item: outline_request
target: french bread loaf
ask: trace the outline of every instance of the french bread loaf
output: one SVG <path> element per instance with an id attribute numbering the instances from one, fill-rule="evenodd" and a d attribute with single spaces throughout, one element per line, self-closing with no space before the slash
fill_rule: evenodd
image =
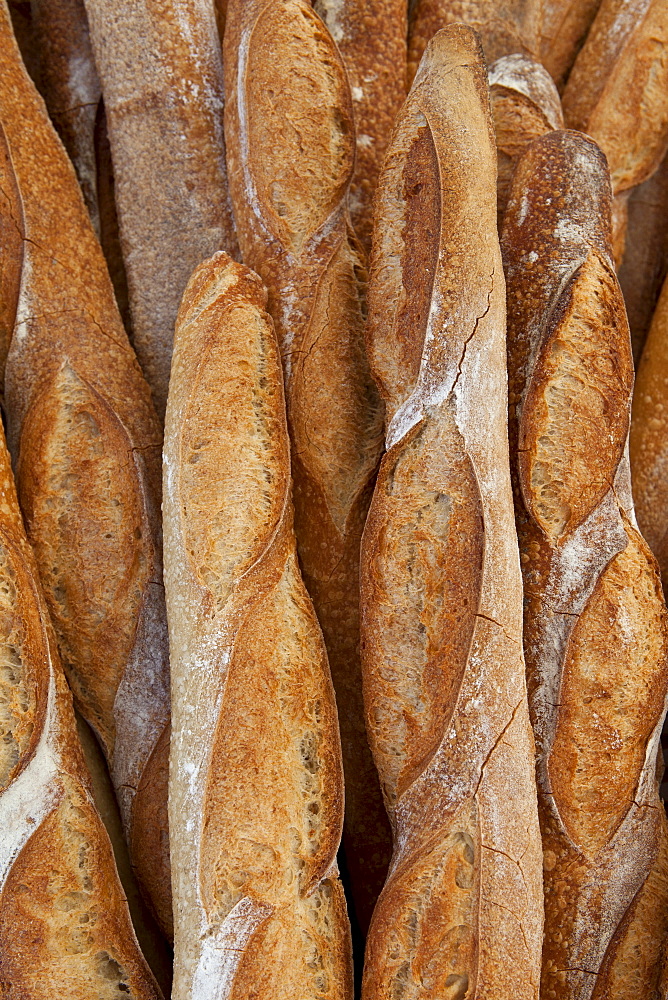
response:
<path id="1" fill-rule="evenodd" d="M 406 96 L 407 0 L 314 0 L 313 6 L 326 24 L 341 53 L 350 83 L 356 139 L 355 166 L 351 182 L 349 204 L 352 225 L 367 254 L 371 248 L 372 202 L 378 176 L 395 118 Z"/>
<path id="2" fill-rule="evenodd" d="M 515 163 L 528 144 L 534 139 L 548 131 L 563 128 L 563 116 L 558 92 L 552 79 L 545 68 L 533 60 L 520 54 L 513 54 L 499 58 L 489 69 L 490 102 L 496 137 L 497 153 L 497 218 L 500 231 Z"/>
<path id="3" fill-rule="evenodd" d="M 569 128 L 585 132 L 593 137 L 606 155 L 610 170 L 613 194 L 617 195 L 643 182 L 658 168 L 668 148 L 668 62 L 664 55 L 668 40 L 668 0 L 602 0 L 599 10 L 571 72 L 562 97 L 565 121 Z"/>
<path id="4" fill-rule="evenodd" d="M 95 144 L 94 139 L 96 118 L 101 95 L 100 83 L 94 63 L 85 9 L 83 0 L 32 0 L 32 20 L 35 42 L 39 50 L 40 85 L 51 119 L 73 163 L 96 234 L 100 236 L 100 224 L 97 197 Z"/>
<path id="5" fill-rule="evenodd" d="M 274 320 L 284 365 L 288 423 L 291 439 L 297 545 L 304 579 L 324 633 L 340 714 L 346 790 L 345 850 L 360 924 L 365 930 L 384 879 L 391 850 L 391 836 L 364 727 L 359 654 L 359 545 L 382 443 L 382 412 L 363 348 L 365 263 L 348 221 L 347 190 L 353 172 L 355 140 L 351 95 L 343 63 L 330 33 L 306 0 L 228 0 L 225 37 L 226 129 L 230 189 L 243 259 L 261 276 L 269 291 L 268 310 Z M 275 73 L 282 73 L 280 88 Z"/>
<path id="6" fill-rule="evenodd" d="M 0 994 L 8 1000 L 51 1000 L 55 995 L 78 1000 L 113 1000 L 122 994 L 141 1000 L 159 1000 L 162 995 L 137 945 L 107 833 L 94 807 L 92 793 L 76 734 L 71 695 L 61 668 L 32 553 L 26 539 L 3 435 L 0 431 L 0 787 Z"/>
<path id="7" fill-rule="evenodd" d="M 625 1000 L 650 995 L 658 977 L 660 952 L 668 927 L 668 845 L 665 813 L 657 793 L 656 759 L 668 685 L 668 619 L 655 562 L 636 525 L 631 498 L 627 446 L 633 372 L 628 325 L 611 253 L 611 188 L 605 157 L 593 140 L 579 133 L 560 131 L 538 138 L 518 162 L 506 214 L 502 242 L 508 297 L 508 351 L 511 457 L 525 596 L 524 639 L 531 715 L 536 739 L 539 804 L 543 842 L 546 913 L 541 997 L 563 1000 Z"/>
<path id="8" fill-rule="evenodd" d="M 541 28 L 540 60 L 551 75 L 559 90 L 562 91 L 574 62 L 583 44 L 602 0 L 543 0 Z"/>
<path id="9" fill-rule="evenodd" d="M 638 368 L 633 401 L 630 437 L 630 455 L 634 501 L 639 527 L 658 562 L 665 592 L 668 592 L 668 524 L 666 516 L 668 508 L 668 280 L 666 278 L 656 308 Z"/>
<path id="10" fill-rule="evenodd" d="M 349 935 L 343 891 L 337 876 L 336 858 L 343 818 L 343 778 L 335 702 L 322 635 L 299 573 L 292 522 L 289 446 L 279 352 L 261 281 L 250 271 L 221 252 L 195 270 L 186 290 L 177 321 L 165 430 L 164 465 L 165 573 L 172 669 L 173 729 L 170 763 L 170 821 L 175 912 L 175 971 L 173 1000 L 201 1000 L 252 997 L 256 1000 L 292 1000 L 297 997 L 350 998 L 352 986 Z"/>
<path id="11" fill-rule="evenodd" d="M 380 470 L 362 544 L 362 655 L 367 726 L 395 834 L 392 865 L 369 930 L 363 988 L 364 999 L 538 998 L 542 928 L 541 848 L 521 635 L 522 593 L 509 473 L 506 419 L 505 290 L 496 223 L 495 145 L 482 50 L 474 29 L 454 24 L 439 32 L 427 47 L 411 91 L 397 121 L 378 186 L 370 276 L 368 338 L 371 366 L 386 404 L 386 451 Z"/>
<path id="12" fill-rule="evenodd" d="M 223 85 L 220 45 L 212 0 L 137 0 L 119 5 L 115 0 L 85 0 L 97 69 L 101 80 L 111 149 L 121 239 L 128 281 L 134 346 L 151 389 L 159 415 L 163 417 L 167 393 L 174 323 L 182 294 L 193 267 L 221 247 L 235 252 L 236 244 L 227 192 L 223 130 Z"/>
<path id="13" fill-rule="evenodd" d="M 445 25 L 455 22 L 463 22 L 475 28 L 480 34 L 486 59 L 489 65 L 504 55 L 520 53 L 537 59 L 540 51 L 541 0 L 414 0 L 409 11 L 408 58 L 408 84 L 412 81 L 426 46 L 432 36 Z"/>
<path id="14" fill-rule="evenodd" d="M 658 170 L 646 181 L 632 192 L 628 204 L 628 220 L 623 257 L 618 276 L 624 296 L 631 333 L 634 361 L 638 363 L 662 286 L 668 270 L 668 156 L 666 156 Z"/>
<path id="15" fill-rule="evenodd" d="M 147 387 L 122 326 L 100 248 L 95 238 L 70 161 L 51 126 L 44 107 L 24 69 L 14 41 L 5 0 L 0 3 L 0 115 L 23 219 L 22 256 L 11 266 L 20 266 L 20 292 L 14 315 L 7 320 L 12 333 L 5 373 L 5 398 L 9 443 L 16 471 L 19 498 L 58 640 L 62 659 L 78 708 L 94 729 L 108 759 L 137 875 L 150 894 L 163 926 L 169 927 L 170 913 L 166 802 L 167 745 L 164 735 L 169 716 L 168 655 L 160 547 L 160 429 Z"/>

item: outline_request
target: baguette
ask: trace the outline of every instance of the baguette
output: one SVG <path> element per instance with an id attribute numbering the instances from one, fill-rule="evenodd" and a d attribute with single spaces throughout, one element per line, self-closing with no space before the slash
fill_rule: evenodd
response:
<path id="1" fill-rule="evenodd" d="M 490 101 L 496 136 L 497 154 L 497 218 L 500 231 L 515 163 L 528 144 L 534 139 L 548 131 L 563 128 L 563 117 L 558 91 L 548 72 L 538 63 L 520 54 L 501 57 L 489 68 Z"/>
<path id="2" fill-rule="evenodd" d="M 610 178 L 604 154 L 588 136 L 562 130 L 538 138 L 517 163 L 501 241 L 508 289 L 508 352 L 511 454 L 525 598 L 524 641 L 531 713 L 537 747 L 537 774 L 544 857 L 546 914 L 541 997 L 563 1000 L 627 1000 L 648 995 L 656 983 L 661 946 L 668 930 L 668 847 L 666 819 L 657 791 L 656 759 L 668 685 L 668 619 L 655 562 L 636 525 L 630 493 L 627 441 L 633 372 L 628 325 L 612 259 Z"/>
<path id="3" fill-rule="evenodd" d="M 100 224 L 96 186 L 96 163 L 94 138 L 96 118 L 101 95 L 100 83 L 94 63 L 86 14 L 83 0 L 32 0 L 32 19 L 35 42 L 39 50 L 40 86 L 52 121 L 72 161 L 96 235 L 100 236 Z"/>
<path id="4" fill-rule="evenodd" d="M 561 93 L 575 60 L 586 38 L 593 21 L 601 4 L 601 0 L 543 0 L 540 53 L 541 61 L 552 77 Z"/>
<path id="5" fill-rule="evenodd" d="M 109 133 L 122 247 L 128 280 L 134 346 L 151 389 L 159 415 L 164 417 L 174 324 L 183 291 L 193 267 L 221 247 L 236 252 L 236 242 L 227 191 L 223 129 L 223 82 L 219 40 L 212 0 L 137 0 L 119 5 L 117 0 L 85 0 L 97 68 L 101 79 Z"/>
<path id="6" fill-rule="evenodd" d="M 569 128 L 585 132 L 594 138 L 607 157 L 611 177 L 613 194 L 617 195 L 647 180 L 660 164 L 668 149 L 668 61 L 663 57 L 668 40 L 668 0 L 603 0 L 585 43 L 575 62 L 562 98 L 565 121 Z"/>
<path id="7" fill-rule="evenodd" d="M 474 29 L 455 24 L 439 32 L 429 44 L 393 134 L 378 188 L 369 292 L 368 344 L 372 368 L 386 404 L 386 453 L 382 461 L 362 544 L 362 648 L 367 725 L 395 835 L 392 865 L 369 931 L 363 987 L 364 1000 L 414 996 L 427 1000 L 470 997 L 538 998 L 542 925 L 541 858 L 533 759 L 521 641 L 521 578 L 513 518 L 506 431 L 505 292 L 496 225 L 495 145 L 482 50 Z M 410 278 L 419 268 L 427 277 L 419 284 Z"/>
<path id="8" fill-rule="evenodd" d="M 5 372 L 5 399 L 10 449 L 16 469 L 19 497 L 66 671 L 79 710 L 93 727 L 108 759 L 137 875 L 151 897 L 164 927 L 169 928 L 170 912 L 167 830 L 160 822 L 166 814 L 166 727 L 169 717 L 168 654 L 161 567 L 159 512 L 160 482 L 160 430 L 147 388 L 122 326 L 100 248 L 95 238 L 72 167 L 46 115 L 45 109 L 24 69 L 13 38 L 5 0 L 0 3 L 0 113 L 16 187 L 21 199 L 24 238 L 19 297 Z"/>
<path id="9" fill-rule="evenodd" d="M 78 1000 L 110 1000 L 126 993 L 137 1000 L 159 1000 L 162 995 L 138 947 L 115 866 L 111 844 L 94 806 L 90 784 L 77 739 L 71 697 L 57 655 L 55 641 L 19 511 L 4 435 L 0 430 L 0 640 L 3 649 L 0 670 L 0 810 L 0 993 L 9 1000 L 49 1000 L 56 995 Z"/>
<path id="10" fill-rule="evenodd" d="M 90 782 L 95 806 L 110 839 L 117 871 L 130 913 L 132 924 L 141 950 L 165 997 L 171 996 L 172 962 L 169 948 L 142 895 L 133 871 L 115 793 L 101 748 L 92 730 L 79 713 L 75 711 L 76 728 Z"/>
<path id="11" fill-rule="evenodd" d="M 406 95 L 407 0 L 315 0 L 313 7 L 325 22 L 342 55 L 350 83 L 356 136 L 355 168 L 351 182 L 349 203 L 352 225 L 367 254 L 370 250 L 372 217 L 372 199 L 394 121 Z"/>
<path id="12" fill-rule="evenodd" d="M 291 437 L 297 545 L 304 578 L 324 634 L 340 712 L 346 791 L 345 847 L 357 914 L 363 933 L 383 883 L 391 850 L 391 835 L 364 727 L 359 651 L 359 544 L 382 445 L 381 405 L 368 369 L 363 340 L 365 269 L 362 253 L 350 229 L 346 195 L 353 169 L 355 140 L 351 97 L 342 60 L 326 27 L 306 0 L 228 0 L 225 37 L 226 127 L 230 189 L 244 261 L 260 275 L 269 289 L 268 310 L 274 321 L 284 364 L 288 422 Z M 279 92 L 274 82 L 277 65 L 287 71 Z"/>
<path id="13" fill-rule="evenodd" d="M 668 156 L 665 156 L 660 167 L 650 178 L 631 193 L 628 205 L 628 224 L 622 263 L 618 275 L 624 296 L 631 332 L 634 360 L 638 363 L 662 286 L 668 270 Z"/>
<path id="14" fill-rule="evenodd" d="M 539 58 L 541 15 L 541 0 L 414 0 L 409 13 L 408 56 L 408 83 L 411 84 L 426 46 L 432 36 L 444 25 L 455 22 L 463 22 L 475 28 L 480 34 L 485 55 L 488 65 L 505 55 L 520 53 L 535 59 Z"/>
<path id="15" fill-rule="evenodd" d="M 666 434 L 668 423 L 668 280 L 666 278 L 655 311 L 639 365 L 633 401 L 630 441 L 630 455 L 634 502 L 640 529 L 658 562 L 664 589 L 664 593 L 668 593 L 668 535 L 666 519 L 668 508 L 668 441 Z"/>
<path id="16" fill-rule="evenodd" d="M 262 284 L 253 273 L 221 252 L 197 268 L 186 289 L 177 322 L 165 432 L 164 461 L 165 572 L 173 685 L 173 732 L 170 765 L 170 802 L 175 910 L 175 971 L 173 1000 L 252 997 L 256 1000 L 291 1000 L 296 997 L 350 998 L 352 974 L 345 901 L 335 865 L 343 818 L 343 783 L 336 709 L 322 636 L 299 573 L 292 522 L 289 449 L 279 354 Z"/>

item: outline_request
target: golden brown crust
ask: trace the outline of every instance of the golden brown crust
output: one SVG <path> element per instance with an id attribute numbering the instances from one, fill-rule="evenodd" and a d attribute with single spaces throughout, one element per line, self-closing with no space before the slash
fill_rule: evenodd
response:
<path id="1" fill-rule="evenodd" d="M 623 257 L 618 275 L 624 296 L 628 316 L 635 363 L 639 362 L 663 282 L 668 272 L 668 155 L 659 168 L 648 180 L 631 192 L 628 204 L 628 217 Z"/>
<path id="2" fill-rule="evenodd" d="M 538 998 L 542 912 L 539 833 L 521 639 L 520 568 L 515 544 L 505 425 L 504 285 L 496 226 L 495 145 L 482 52 L 474 30 L 454 24 L 438 33 L 428 46 L 392 138 L 378 188 L 369 293 L 368 347 L 373 371 L 386 402 L 387 444 L 362 543 L 362 644 L 367 725 L 395 833 L 393 861 L 369 931 L 363 991 L 366 1000 L 506 995 L 510 981 L 519 998 Z M 414 296 L 415 261 L 430 261 L 428 293 Z M 429 247 L 416 245 L 415 226 Z"/>
<path id="3" fill-rule="evenodd" d="M 172 980 L 172 960 L 171 951 L 164 938 L 141 891 L 133 870 L 118 805 L 106 762 L 98 741 L 90 727 L 75 709 L 76 727 L 92 789 L 94 803 L 111 841 L 116 866 L 139 945 L 165 997 L 170 997 Z M 169 727 L 163 735 L 169 736 Z M 166 818 L 163 829 L 167 829 Z M 167 810 L 166 799 L 163 808 Z"/>
<path id="4" fill-rule="evenodd" d="M 591 25 L 601 4 L 601 0 L 543 0 L 542 15 L 540 57 L 541 61 L 552 77 L 561 93 L 575 60 L 586 38 Z"/>
<path id="5" fill-rule="evenodd" d="M 19 298 L 23 260 L 23 248 L 24 224 L 21 198 L 3 128 L 0 122 L 0 337 L 0 384 L 3 388 L 2 394 L 4 397 L 4 373 L 6 360 L 10 345 Z"/>
<path id="6" fill-rule="evenodd" d="M 96 117 L 101 94 L 100 83 L 94 63 L 85 9 L 83 0 L 32 0 L 31 9 L 35 43 L 39 50 L 41 92 L 44 97 L 51 119 L 73 163 L 96 234 L 100 236 L 100 225 L 96 187 L 96 163 L 94 137 Z"/>
<path id="7" fill-rule="evenodd" d="M 568 127 L 588 133 L 595 139 L 606 155 L 610 169 L 613 193 L 618 194 L 646 180 L 659 167 L 668 147 L 668 61 L 664 58 L 668 41 L 668 4 L 663 0 L 603 0 L 584 45 L 574 65 L 563 95 L 564 116 Z"/>
<path id="8" fill-rule="evenodd" d="M 289 0 L 278 4 L 263 0 L 228 2 L 224 60 L 226 76 L 226 128 L 230 187 L 244 260 L 260 274 L 269 290 L 268 309 L 275 322 L 285 372 L 288 424 L 291 436 L 296 535 L 304 579 L 322 626 L 341 713 L 347 812 L 344 840 L 359 921 L 365 930 L 385 875 L 390 852 L 390 833 L 364 728 L 359 660 L 359 544 L 382 442 L 380 404 L 368 370 L 363 341 L 364 260 L 348 223 L 347 191 L 353 170 L 355 142 L 353 105 L 342 59 L 325 25 L 305 0 Z M 276 85 L 275 65 L 291 67 L 281 88 Z M 300 110 L 309 106 L 308 118 Z"/>
<path id="9" fill-rule="evenodd" d="M 476 29 L 481 37 L 484 52 L 488 65 L 505 55 L 520 53 L 535 59 L 539 58 L 540 42 L 541 4 L 536 0 L 415 0 L 410 9 L 408 43 L 408 83 L 411 84 L 426 46 L 433 35 L 441 28 L 453 22 L 463 22 Z"/>
<path id="10" fill-rule="evenodd" d="M 71 697 L 58 660 L 54 637 L 40 590 L 34 558 L 25 536 L 3 436 L 0 440 L 0 618 L 2 663 L 0 667 L 2 746 L 0 757 L 0 820 L 3 832 L 0 854 L 0 990 L 13 1000 L 46 1000 L 56 990 L 76 1000 L 117 996 L 119 992 L 144 1000 L 158 1000 L 162 996 L 137 945 L 108 837 L 93 804 L 90 784 L 77 739 Z"/>
<path id="11" fill-rule="evenodd" d="M 642 941 L 650 925 L 662 926 L 668 901 L 668 884 L 661 870 L 666 849 L 666 824 L 658 797 L 655 761 L 668 684 L 668 619 L 654 562 L 634 523 L 626 445 L 633 374 L 628 325 L 612 259 L 611 190 L 605 158 L 595 143 L 583 134 L 561 131 L 538 138 L 517 164 L 502 237 L 508 292 L 510 442 L 525 596 L 524 641 L 531 713 L 537 747 L 537 772 L 544 855 L 546 917 L 541 996 L 576 999 L 647 995 L 657 978 L 658 945 Z M 638 947 L 643 952 L 623 993 L 616 992 Z"/>
<path id="12" fill-rule="evenodd" d="M 223 83 L 218 34 L 212 2 L 173 0 L 139 0 L 121 8 L 115 0 L 85 0 L 97 68 L 102 84 L 114 170 L 115 192 L 132 315 L 133 343 L 151 389 L 158 412 L 162 417 L 166 401 L 174 323 L 182 294 L 191 271 L 203 259 L 222 247 L 235 253 L 236 243 L 227 191 L 223 129 Z"/>
<path id="13" fill-rule="evenodd" d="M 165 495 L 166 579 L 172 668 L 173 730 L 170 764 L 170 818 L 175 906 L 175 1000 L 253 996 L 261 1000 L 315 995 L 346 1000 L 352 987 L 347 918 L 335 864 L 343 817 L 343 784 L 336 708 L 321 631 L 299 574 L 291 516 L 289 450 L 279 353 L 272 322 L 264 309 L 267 294 L 257 276 L 222 252 L 196 269 L 184 295 L 177 324 L 165 433 Z"/>
<path id="14" fill-rule="evenodd" d="M 658 562 L 665 591 L 668 587 L 668 543 L 666 517 L 668 506 L 668 476 L 666 467 L 667 453 L 666 402 L 668 398 L 668 281 L 665 281 L 651 324 L 638 369 L 634 395 L 630 439 L 630 454 L 634 500 L 639 526 Z"/>
<path id="15" fill-rule="evenodd" d="M 342 55 L 350 83 L 356 138 L 355 168 L 351 182 L 349 205 L 352 225 L 366 252 L 370 251 L 372 219 L 372 201 L 379 173 L 396 116 L 405 97 L 405 85 L 407 49 L 407 0 L 314 0 L 313 7 L 325 22 Z"/>
<path id="16" fill-rule="evenodd" d="M 0 114 L 23 207 L 24 235 L 21 286 L 6 369 L 5 388 L 9 435 L 28 534 L 35 549 L 47 603 L 52 614 L 66 670 L 76 690 L 77 704 L 105 746 L 128 837 L 132 840 L 134 796 L 145 765 L 168 720 L 168 656 L 161 569 L 158 513 L 160 482 L 160 431 L 147 388 L 123 330 L 104 262 L 81 197 L 73 169 L 22 66 L 13 38 L 6 7 L 0 8 Z M 169 912 L 169 899 L 155 902 Z"/>
<path id="17" fill-rule="evenodd" d="M 538 63 L 520 54 L 513 54 L 498 59 L 489 69 L 490 101 L 495 129 L 498 159 L 497 168 L 497 218 L 500 231 L 515 163 L 530 142 L 549 131 L 563 127 L 563 116 L 558 92 L 548 72 Z"/>

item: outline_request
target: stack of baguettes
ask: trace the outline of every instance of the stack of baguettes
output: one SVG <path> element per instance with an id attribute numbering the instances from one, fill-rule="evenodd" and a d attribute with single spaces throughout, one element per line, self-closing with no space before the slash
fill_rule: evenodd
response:
<path id="1" fill-rule="evenodd" d="M 668 1000 L 668 824 L 659 792 L 668 672 L 668 418 L 668 0 L 0 0 L 0 393 L 8 446 L 0 445 L 0 999 L 172 997 L 176 1000 L 350 1000 L 359 987 L 365 1000 Z"/>

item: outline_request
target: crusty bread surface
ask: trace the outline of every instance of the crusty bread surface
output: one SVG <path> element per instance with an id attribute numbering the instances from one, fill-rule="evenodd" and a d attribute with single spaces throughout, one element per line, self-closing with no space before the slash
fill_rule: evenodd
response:
<path id="1" fill-rule="evenodd" d="M 497 218 L 500 231 L 515 163 L 520 155 L 533 139 L 551 130 L 563 128 L 563 116 L 558 92 L 552 79 L 545 68 L 533 60 L 520 54 L 513 54 L 499 58 L 489 69 L 490 102 L 496 137 L 497 153 Z"/>
<path id="2" fill-rule="evenodd" d="M 563 89 L 574 62 L 583 44 L 602 0 L 543 0 L 541 26 L 540 60 L 552 77 L 559 90 Z"/>
<path id="3" fill-rule="evenodd" d="M 433 35 L 445 25 L 456 22 L 466 23 L 479 32 L 488 66 L 504 55 L 519 53 L 538 59 L 540 48 L 541 0 L 415 0 L 409 6 L 408 52 L 408 83 L 411 84 L 426 46 Z"/>
<path id="4" fill-rule="evenodd" d="M 33 555 L 25 535 L 4 437 L 0 430 L 0 830 L 0 994 L 8 1000 L 51 1000 L 56 995 L 78 1000 L 115 1000 L 120 994 L 142 1000 L 161 1000 L 162 995 L 138 947 L 107 833 L 94 806 L 92 791 L 77 738 L 71 694 L 64 678 Z"/>
<path id="5" fill-rule="evenodd" d="M 353 173 L 355 142 L 353 103 L 343 62 L 329 31 L 306 0 L 228 0 L 225 37 L 226 129 L 230 188 L 243 260 L 261 276 L 268 289 L 268 310 L 274 320 L 284 366 L 288 422 L 291 439 L 297 545 L 304 578 L 324 634 L 340 712 L 346 791 L 345 849 L 359 922 L 364 930 L 385 877 L 391 849 L 391 836 L 364 727 L 359 656 L 359 544 L 382 445 L 382 412 L 363 347 L 365 262 L 348 220 L 347 190 Z M 278 87 L 276 66 L 285 74 Z"/>
<path id="6" fill-rule="evenodd" d="M 657 170 L 650 178 L 631 193 L 628 204 L 628 219 L 623 256 L 618 275 L 624 296 L 631 333 L 634 361 L 638 364 L 662 286 L 668 270 L 668 155 Z"/>
<path id="7" fill-rule="evenodd" d="M 272 322 L 265 310 L 267 293 L 256 275 L 221 252 L 196 269 L 186 290 L 177 321 L 165 432 L 164 465 L 165 574 L 171 650 L 173 717 L 169 797 L 175 927 L 174 1000 L 200 1000 L 251 997 L 262 1000 L 314 997 L 350 1000 L 352 987 L 349 927 L 335 860 L 343 822 L 343 777 L 335 701 L 322 635 L 299 573 L 292 522 L 289 446 L 279 351 Z"/>
<path id="8" fill-rule="evenodd" d="M 668 39 L 668 0 L 603 0 L 584 44 L 573 67 L 563 94 L 564 117 L 568 127 L 585 132 L 594 138 L 606 155 L 610 170 L 613 194 L 617 195 L 645 181 L 659 166 L 668 148 L 668 61 L 665 56 Z"/>
<path id="9" fill-rule="evenodd" d="M 160 824 L 166 813 L 166 773 L 160 789 L 160 739 L 169 718 L 168 656 L 160 546 L 160 430 L 147 387 L 122 326 L 99 244 L 95 238 L 71 164 L 50 123 L 43 105 L 22 66 L 4 0 L 0 7 L 0 117 L 22 214 L 22 249 L 13 266 L 20 266 L 20 294 L 7 328 L 12 330 L 5 375 L 5 399 L 9 444 L 16 473 L 19 498 L 57 637 L 62 661 L 78 707 L 95 731 L 110 764 L 136 871 L 166 928 L 170 920 L 167 828 Z"/>
<path id="10" fill-rule="evenodd" d="M 541 997 L 563 1000 L 623 1000 L 650 995 L 657 982 L 661 947 L 668 930 L 668 846 L 665 814 L 657 793 L 656 761 L 668 683 L 668 620 L 656 564 L 636 525 L 631 498 L 627 446 L 633 371 L 628 324 L 612 258 L 611 187 L 605 156 L 589 136 L 560 130 L 537 139 L 517 164 L 501 240 L 508 291 L 508 352 L 511 454 L 525 598 L 524 639 L 531 715 L 536 739 L 539 804 L 544 851 L 545 931 Z"/>
<path id="11" fill-rule="evenodd" d="M 52 121 L 73 163 L 96 234 L 101 235 L 97 196 L 95 142 L 95 125 L 101 93 L 101 88 L 94 62 L 85 8 L 83 0 L 31 0 L 32 20 L 35 42 L 39 53 L 40 86 Z"/>
<path id="12" fill-rule="evenodd" d="M 506 428 L 505 293 L 496 222 L 495 146 L 484 60 L 476 33 L 465 25 L 453 25 L 439 32 L 427 47 L 411 91 L 397 121 L 379 183 L 370 274 L 368 345 L 373 372 L 386 404 L 386 452 L 381 465 L 362 545 L 362 655 L 367 725 L 395 835 L 392 865 L 369 930 L 363 989 L 364 1000 L 400 998 L 538 998 L 542 928 L 541 849 L 521 638 L 521 578 L 513 517 Z"/>
<path id="13" fill-rule="evenodd" d="M 355 168 L 351 182 L 349 204 L 352 225 L 366 252 L 371 248 L 372 202 L 378 176 L 395 118 L 406 96 L 407 22 L 407 0 L 314 0 L 313 7 L 325 22 L 342 56 L 350 83 L 355 131 Z"/>
<path id="14" fill-rule="evenodd" d="M 223 82 L 219 39 L 212 0 L 141 0 L 120 4 L 114 0 L 85 0 L 97 69 L 101 80 L 112 156 L 121 240 L 128 281 L 134 346 L 151 389 L 159 415 L 163 417 L 167 393 L 174 324 L 181 296 L 193 267 L 220 248 L 235 252 L 236 242 L 227 192 L 223 127 Z"/>

